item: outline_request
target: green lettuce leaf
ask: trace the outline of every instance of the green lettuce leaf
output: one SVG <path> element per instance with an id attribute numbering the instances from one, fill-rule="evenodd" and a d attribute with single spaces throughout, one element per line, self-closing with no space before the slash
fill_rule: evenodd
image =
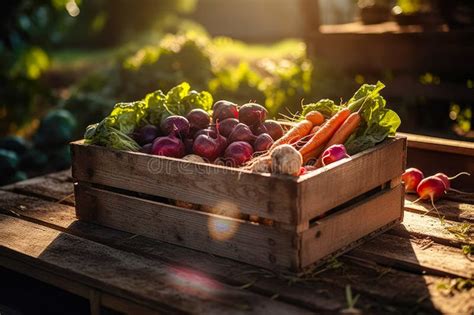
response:
<path id="1" fill-rule="evenodd" d="M 87 127 L 84 137 L 85 139 L 85 143 L 99 145 L 118 150 L 137 151 L 140 149 L 140 146 L 131 138 L 128 135 L 113 127 L 113 120 L 109 117 L 107 117 L 99 123 L 94 124 Z"/>
<path id="2" fill-rule="evenodd" d="M 125 103 L 119 103 L 115 105 L 111 113 L 108 117 L 110 118 L 109 124 L 113 127 L 126 134 L 129 134 L 133 132 L 139 124 L 141 120 L 145 115 L 145 110 L 146 106 L 145 102 L 141 101 L 135 101 L 137 102 Z"/>
<path id="3" fill-rule="evenodd" d="M 206 111 L 210 111 L 212 107 L 213 103 L 213 98 L 212 96 L 209 92 L 205 91 L 199 92 L 192 90 L 194 91 L 190 91 L 188 95 L 183 98 L 182 102 L 185 106 L 186 113 L 195 108 L 200 108 Z"/>
<path id="4" fill-rule="evenodd" d="M 396 131 L 401 123 L 400 117 L 392 110 L 386 108 L 386 101 L 379 93 L 385 86 L 379 82 L 375 85 L 364 84 L 354 95 L 348 103 L 349 108 L 354 111 L 359 110 L 363 119 L 363 122 L 356 132 L 344 143 L 349 154 L 352 155 L 374 146 L 385 139 L 386 137 L 395 135 Z"/>
<path id="5" fill-rule="evenodd" d="M 167 111 L 166 106 L 166 96 L 161 90 L 157 90 L 157 91 L 147 94 L 144 101 L 146 110 L 141 125 L 149 124 L 158 125 L 160 124 L 163 113 Z"/>
<path id="6" fill-rule="evenodd" d="M 327 99 L 322 99 L 316 103 L 306 104 L 308 105 L 303 105 L 302 116 L 303 119 L 305 115 L 311 111 L 318 111 L 324 115 L 324 116 L 329 117 L 333 116 L 333 115 L 343 108 L 343 107 L 335 104 L 333 100 Z"/>

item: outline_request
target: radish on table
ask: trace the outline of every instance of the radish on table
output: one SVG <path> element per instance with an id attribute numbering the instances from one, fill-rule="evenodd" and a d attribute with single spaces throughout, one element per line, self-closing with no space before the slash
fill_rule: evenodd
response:
<path id="1" fill-rule="evenodd" d="M 409 168 L 407 169 L 406 169 L 402 176 L 402 180 L 405 186 L 405 191 L 407 192 L 411 192 L 416 193 L 419 183 L 423 180 L 424 176 L 423 172 L 420 170 L 416 168 Z"/>

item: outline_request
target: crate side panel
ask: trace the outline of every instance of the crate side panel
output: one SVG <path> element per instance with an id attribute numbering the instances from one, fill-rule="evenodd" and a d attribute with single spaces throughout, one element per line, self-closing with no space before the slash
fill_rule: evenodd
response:
<path id="1" fill-rule="evenodd" d="M 209 164 L 197 163 L 142 154 L 111 150 L 103 147 L 84 145 L 80 143 L 72 143 L 73 159 L 72 176 L 79 181 L 87 182 L 193 203 L 237 211 L 242 213 L 256 215 L 284 223 L 294 223 L 297 215 L 296 202 L 297 182 L 288 178 L 266 176 L 240 171 L 236 169 L 217 167 Z"/>
<path id="2" fill-rule="evenodd" d="M 304 222 L 317 216 L 381 185 L 402 174 L 405 168 L 406 152 L 406 138 L 393 138 L 387 140 L 383 143 L 359 155 L 354 156 L 352 160 L 342 161 L 337 165 L 329 165 L 326 170 L 321 172 L 315 176 L 308 178 L 300 183 L 301 215 L 300 222 Z"/>
<path id="3" fill-rule="evenodd" d="M 321 220 L 314 226 L 302 233 L 302 238 L 301 259 L 302 267 L 309 265 L 345 247 L 395 220 L 401 220 L 403 217 L 403 198 L 404 190 L 402 184 L 390 190 L 385 191 L 351 207 Z"/>
<path id="4" fill-rule="evenodd" d="M 162 241 L 206 252 L 271 269 L 288 269 L 296 266 L 297 250 L 293 244 L 294 233 L 269 226 L 259 225 L 244 221 L 193 210 L 190 210 L 92 187 L 86 184 L 79 183 L 76 187 L 77 213 L 80 218 L 113 228 L 153 238 Z"/>

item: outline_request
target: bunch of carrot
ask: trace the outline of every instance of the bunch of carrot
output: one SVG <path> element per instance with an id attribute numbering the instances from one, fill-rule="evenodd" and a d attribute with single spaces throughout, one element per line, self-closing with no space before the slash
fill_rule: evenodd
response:
<path id="1" fill-rule="evenodd" d="M 356 131 L 360 124 L 362 119 L 360 112 L 362 107 L 356 106 L 350 106 L 342 109 L 326 121 L 324 116 L 319 111 L 312 111 L 307 114 L 304 119 L 299 122 L 282 137 L 272 145 L 272 149 L 282 144 L 291 144 L 295 143 L 300 145 L 299 151 L 302 155 L 304 164 L 312 164 L 311 161 L 316 161 L 315 165 L 318 167 L 323 166 L 319 158 L 325 149 L 335 144 L 342 144 Z M 357 107 L 358 111 L 354 111 Z"/>

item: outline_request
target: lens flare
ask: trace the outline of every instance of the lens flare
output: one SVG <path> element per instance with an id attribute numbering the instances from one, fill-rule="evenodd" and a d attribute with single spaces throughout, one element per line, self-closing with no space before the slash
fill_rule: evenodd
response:
<path id="1" fill-rule="evenodd" d="M 231 203 L 227 202 L 222 202 L 216 206 L 209 209 L 211 213 L 229 217 L 229 218 L 214 216 L 209 217 L 208 224 L 208 229 L 210 237 L 215 240 L 224 241 L 229 239 L 237 232 L 238 228 L 238 221 L 230 218 L 238 218 L 240 212 L 237 206 Z"/>
<path id="2" fill-rule="evenodd" d="M 219 292 L 220 287 L 219 283 L 205 275 L 193 270 L 188 269 L 183 267 L 170 267 L 167 273 L 171 284 L 176 288 L 182 292 L 193 295 L 209 295 L 215 292 Z"/>

